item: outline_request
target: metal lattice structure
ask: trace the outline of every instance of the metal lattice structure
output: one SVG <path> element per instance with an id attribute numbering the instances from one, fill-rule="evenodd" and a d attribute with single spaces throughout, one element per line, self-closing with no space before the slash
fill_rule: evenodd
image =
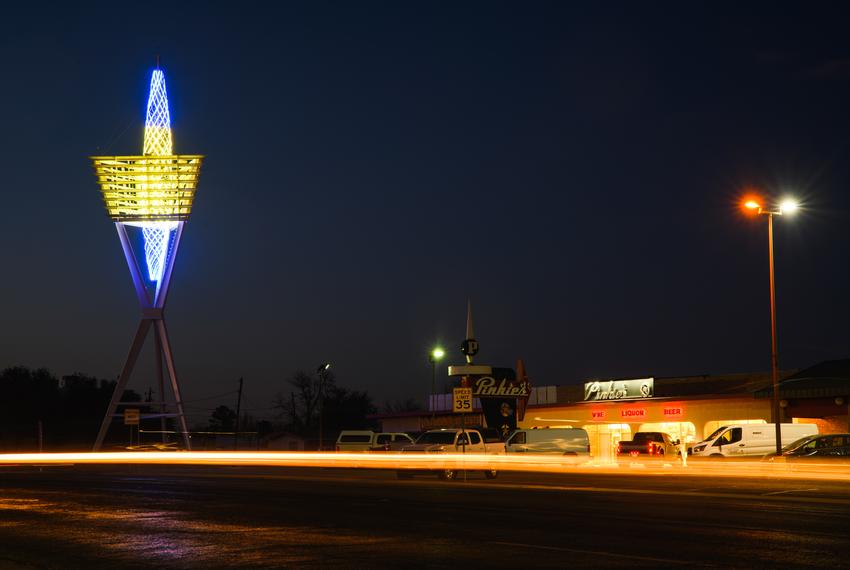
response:
<path id="1" fill-rule="evenodd" d="M 142 155 L 91 157 L 108 214 L 114 220 L 142 311 L 142 318 L 93 448 L 99 451 L 113 418 L 121 416 L 116 412 L 124 391 L 148 333 L 153 330 L 156 359 L 156 371 L 160 389 L 159 414 L 142 415 L 142 419 L 160 418 L 163 441 L 166 441 L 166 418 L 177 418 L 186 449 L 192 449 L 171 347 L 164 319 L 164 310 L 172 272 L 184 226 L 191 212 L 203 157 L 199 155 L 176 155 L 171 152 L 173 143 L 164 74 L 159 68 L 152 73 L 148 102 Z M 174 398 L 173 403 L 166 401 L 164 363 Z M 148 271 L 142 271 L 143 262 Z"/>
<path id="2" fill-rule="evenodd" d="M 146 222 L 139 225 L 141 227 L 144 241 L 144 253 L 150 281 L 161 283 L 166 266 L 171 243 L 172 232 L 177 229 L 177 222 Z M 127 225 L 135 225 L 132 222 Z"/>

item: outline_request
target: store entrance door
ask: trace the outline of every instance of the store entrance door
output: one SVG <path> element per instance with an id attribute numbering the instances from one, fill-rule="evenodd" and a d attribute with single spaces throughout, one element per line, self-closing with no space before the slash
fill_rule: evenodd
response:
<path id="1" fill-rule="evenodd" d="M 631 427 L 627 424 L 589 424 L 582 426 L 587 432 L 589 437 L 591 449 L 591 456 L 594 461 L 605 463 L 612 463 L 616 461 L 616 450 L 618 441 L 631 439 Z"/>

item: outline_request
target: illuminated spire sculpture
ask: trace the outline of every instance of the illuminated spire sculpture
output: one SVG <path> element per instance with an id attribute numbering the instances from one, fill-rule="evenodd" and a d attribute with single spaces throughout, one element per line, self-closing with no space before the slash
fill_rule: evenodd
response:
<path id="1" fill-rule="evenodd" d="M 142 417 L 160 417 L 165 442 L 165 417 L 177 417 L 186 449 L 191 447 L 172 351 L 164 319 L 164 309 L 172 272 L 184 226 L 190 215 L 203 157 L 199 155 L 176 155 L 172 153 L 172 136 L 164 73 L 157 66 L 152 75 L 146 117 L 143 154 L 135 156 L 91 156 L 109 216 L 114 220 L 142 311 L 142 318 L 93 448 L 99 450 L 119 405 L 125 404 L 120 400 L 149 331 L 153 327 L 159 392 L 159 413 Z M 163 360 L 174 397 L 174 411 L 169 413 L 170 402 L 166 402 Z"/>

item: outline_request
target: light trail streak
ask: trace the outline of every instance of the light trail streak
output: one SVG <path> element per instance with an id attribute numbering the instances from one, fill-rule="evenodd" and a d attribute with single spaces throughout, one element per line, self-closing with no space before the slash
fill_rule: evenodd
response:
<path id="1" fill-rule="evenodd" d="M 806 478 L 850 481 L 850 462 L 825 463 L 742 461 L 722 461 L 690 462 L 684 469 L 678 461 L 666 463 L 662 460 L 575 464 L 575 458 L 549 455 L 532 455 L 422 454 L 283 452 L 174 452 L 140 452 L 18 453 L 0 454 L 0 466 L 36 466 L 86 464 L 247 466 L 261 466 L 412 470 L 490 470 L 553 473 L 598 473 L 652 476 L 678 476 Z"/>

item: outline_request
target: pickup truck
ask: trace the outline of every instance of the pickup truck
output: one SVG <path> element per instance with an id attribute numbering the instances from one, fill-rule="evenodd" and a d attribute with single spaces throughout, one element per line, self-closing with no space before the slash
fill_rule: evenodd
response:
<path id="1" fill-rule="evenodd" d="M 413 443 L 413 440 L 406 433 L 396 432 L 385 432 L 377 433 L 367 430 L 344 430 L 340 433 L 334 449 L 338 452 L 356 452 L 387 451 L 394 450 L 393 446 Z"/>
<path id="2" fill-rule="evenodd" d="M 426 431 L 419 436 L 413 445 L 409 445 L 402 448 L 402 453 L 442 453 L 465 454 L 485 454 L 492 455 L 505 454 L 505 446 L 503 441 L 499 438 L 498 431 L 485 428 L 462 429 L 437 429 Z M 439 469 L 435 471 L 440 479 L 451 480 L 456 478 L 458 472 L 454 469 Z M 401 469 L 396 472 L 399 479 L 411 479 L 417 471 L 409 469 Z M 498 470 L 492 469 L 484 470 L 485 476 L 489 479 L 495 478 Z"/>
<path id="3" fill-rule="evenodd" d="M 661 432 L 636 432 L 631 441 L 622 441 L 617 444 L 617 455 L 627 455 L 635 457 L 642 455 L 657 456 L 674 455 L 677 453 L 676 444 L 667 433 Z"/>

